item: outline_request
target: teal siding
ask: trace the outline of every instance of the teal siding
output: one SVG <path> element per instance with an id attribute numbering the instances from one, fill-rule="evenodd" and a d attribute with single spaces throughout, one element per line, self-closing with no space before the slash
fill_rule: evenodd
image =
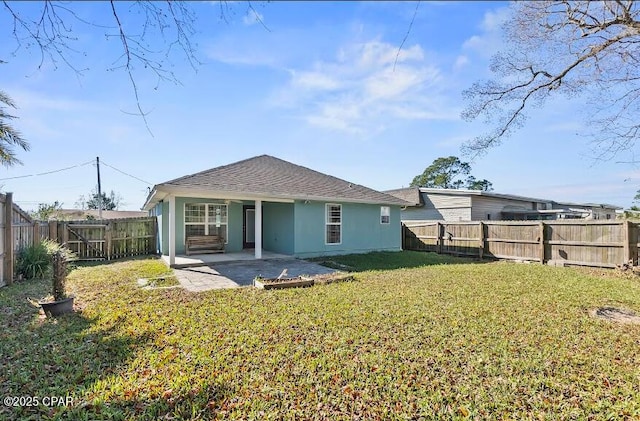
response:
<path id="1" fill-rule="evenodd" d="M 294 203 L 285 203 L 263 202 L 263 249 L 277 253 L 290 254 L 294 253 Z"/>
<path id="2" fill-rule="evenodd" d="M 263 249 L 269 251 L 301 257 L 368 252 L 382 250 L 400 251 L 401 245 L 400 206 L 391 206 L 390 224 L 380 224 L 380 205 L 342 203 L 342 244 L 325 244 L 325 202 L 309 202 L 297 201 L 292 203 L 263 202 Z M 228 242 L 224 249 L 229 252 L 240 252 L 243 246 L 243 205 L 254 205 L 254 201 L 237 202 L 231 201 L 228 205 Z M 184 207 L 186 203 L 225 203 L 224 199 L 205 199 L 176 197 L 176 254 L 185 254 L 184 219 Z M 161 202 L 153 210 L 158 218 L 159 232 L 159 244 L 162 254 L 168 255 L 168 202 Z"/>
<path id="3" fill-rule="evenodd" d="M 294 254 L 299 257 L 310 257 L 322 255 L 357 253 L 363 253 L 372 251 L 387 250 L 397 251 L 401 250 L 401 237 L 400 206 L 391 206 L 390 224 L 380 224 L 380 205 L 342 203 L 342 239 L 341 244 L 325 244 L 325 202 L 295 202 L 295 232 L 294 241 L 295 249 Z"/>

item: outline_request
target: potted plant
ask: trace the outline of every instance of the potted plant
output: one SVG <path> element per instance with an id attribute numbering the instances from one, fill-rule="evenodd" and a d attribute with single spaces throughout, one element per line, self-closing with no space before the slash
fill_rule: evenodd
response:
<path id="1" fill-rule="evenodd" d="M 68 259 L 68 253 L 60 247 L 51 254 L 52 271 L 53 301 L 41 301 L 40 304 L 46 316 L 53 317 L 73 311 L 73 296 L 67 296 L 66 291 L 66 282 Z"/>
<path id="2" fill-rule="evenodd" d="M 65 247 L 52 240 L 44 240 L 40 242 L 23 248 L 19 252 L 16 266 L 17 278 L 20 280 L 43 279 L 51 276 L 53 285 L 53 294 L 49 298 L 40 300 L 36 303 L 50 316 L 54 316 L 68 312 L 73 310 L 73 297 L 67 297 L 65 287 L 66 276 L 68 272 L 68 262 L 75 259 L 75 254 Z"/>

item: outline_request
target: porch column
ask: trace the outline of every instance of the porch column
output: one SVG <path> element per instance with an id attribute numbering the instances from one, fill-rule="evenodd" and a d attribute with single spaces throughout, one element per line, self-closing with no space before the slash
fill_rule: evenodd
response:
<path id="1" fill-rule="evenodd" d="M 262 200 L 255 200 L 255 259 L 262 259 Z"/>
<path id="2" fill-rule="evenodd" d="M 175 263 L 176 229 L 176 211 L 175 196 L 168 196 L 169 204 L 169 232 L 168 236 L 169 248 L 169 265 L 174 267 Z"/>

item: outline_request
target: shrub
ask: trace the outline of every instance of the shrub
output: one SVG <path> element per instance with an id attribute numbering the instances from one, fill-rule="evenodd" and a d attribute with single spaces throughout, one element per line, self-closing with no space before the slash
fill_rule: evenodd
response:
<path id="1" fill-rule="evenodd" d="M 16 267 L 18 275 L 19 273 L 27 279 L 43 278 L 50 266 L 51 261 L 49 252 L 44 242 L 43 242 L 20 249 Z"/>
<path id="2" fill-rule="evenodd" d="M 19 251 L 16 267 L 17 273 L 23 275 L 25 279 L 43 278 L 51 270 L 51 260 L 53 255 L 57 252 L 62 253 L 66 260 L 72 260 L 76 257 L 69 249 L 53 241 L 47 239 L 40 242 L 40 243 L 23 248 Z"/>

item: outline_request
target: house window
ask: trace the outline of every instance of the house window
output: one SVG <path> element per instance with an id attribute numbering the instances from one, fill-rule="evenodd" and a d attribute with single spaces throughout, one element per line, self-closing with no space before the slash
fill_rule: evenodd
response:
<path id="1" fill-rule="evenodd" d="M 227 213 L 227 205 L 223 204 L 185 204 L 184 218 L 185 222 L 185 237 L 196 235 L 217 235 L 224 239 L 224 242 L 227 243 L 228 234 Z"/>
<path id="2" fill-rule="evenodd" d="M 326 211 L 325 218 L 325 244 L 341 244 L 341 233 L 342 211 L 340 204 L 326 204 L 325 207 Z"/>
<path id="3" fill-rule="evenodd" d="M 389 224 L 390 222 L 390 207 L 388 206 L 381 206 L 380 209 L 380 223 L 383 224 Z"/>

